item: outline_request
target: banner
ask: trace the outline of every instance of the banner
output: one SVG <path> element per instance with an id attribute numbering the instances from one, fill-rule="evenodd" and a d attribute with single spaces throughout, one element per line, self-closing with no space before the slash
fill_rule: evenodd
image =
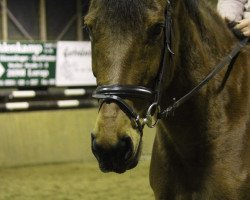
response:
<path id="1" fill-rule="evenodd" d="M 89 42 L 74 42 L 62 41 L 57 43 L 57 53 L 56 76 L 56 85 L 59 86 L 76 86 L 83 85 L 88 86 L 95 85 L 96 81 L 93 75 L 91 65 L 91 43 Z"/>
<path id="2" fill-rule="evenodd" d="M 55 73 L 56 51 L 56 43 L 27 43 L 13 42 L 15 43 L 0 42 L 0 87 L 11 87 L 34 86 L 51 86 L 55 85 Z"/>
<path id="3" fill-rule="evenodd" d="M 91 64 L 91 46 L 90 42 L 66 42 L 50 43 L 6 42 L 0 42 L 0 87 L 29 87 L 52 86 L 92 86 L 96 85 L 96 81 L 92 73 Z"/>

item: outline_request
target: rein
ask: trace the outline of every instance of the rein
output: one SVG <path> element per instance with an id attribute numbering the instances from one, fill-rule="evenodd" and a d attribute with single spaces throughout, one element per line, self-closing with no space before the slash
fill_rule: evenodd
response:
<path id="1" fill-rule="evenodd" d="M 228 55 L 224 57 L 220 63 L 214 67 L 214 68 L 198 85 L 185 95 L 178 100 L 176 101 L 170 106 L 163 111 L 159 113 L 158 118 L 160 119 L 164 117 L 167 117 L 169 114 L 174 112 L 174 110 L 184 103 L 199 92 L 203 87 L 204 86 L 227 65 L 225 64 L 231 64 L 234 58 L 236 58 L 239 53 L 243 47 L 245 47 L 247 44 L 249 39 L 248 38 L 244 38 L 243 40 L 238 43 Z"/>
<path id="2" fill-rule="evenodd" d="M 162 94 L 162 90 L 163 80 L 167 66 L 167 58 L 171 62 L 174 54 L 171 48 L 172 46 L 171 42 L 172 40 L 172 7 L 169 1 L 165 14 L 164 39 L 164 47 L 160 66 L 153 91 L 152 89 L 140 86 L 124 85 L 105 85 L 97 87 L 92 96 L 97 99 L 101 100 L 100 109 L 104 103 L 116 103 L 130 119 L 133 124 L 139 131 L 142 136 L 143 132 L 143 129 L 146 124 L 150 128 L 155 127 L 157 123 L 160 119 L 168 117 L 177 108 L 199 92 L 208 82 L 226 66 L 226 64 L 231 64 L 232 62 L 237 56 L 243 47 L 245 47 L 248 41 L 248 38 L 245 38 L 237 44 L 229 54 L 223 58 L 221 62 L 217 65 L 215 67 L 198 85 L 185 95 L 176 101 L 171 105 L 165 109 L 161 111 L 160 105 L 160 101 Z M 145 117 L 141 118 L 134 110 L 125 100 L 129 98 L 134 98 L 146 100 L 152 102 L 148 109 Z"/>

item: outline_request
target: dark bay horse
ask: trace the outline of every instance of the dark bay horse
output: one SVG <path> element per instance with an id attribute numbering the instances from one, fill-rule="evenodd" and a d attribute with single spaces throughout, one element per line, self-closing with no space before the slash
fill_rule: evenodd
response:
<path id="1" fill-rule="evenodd" d="M 166 69 L 160 85 L 162 93 L 158 97 L 161 108 L 165 108 L 173 102 L 173 97 L 180 98 L 198 85 L 220 60 L 232 50 L 237 41 L 222 19 L 218 15 L 205 1 L 191 0 L 91 0 L 89 12 L 85 18 L 85 23 L 89 30 L 92 41 L 93 72 L 96 77 L 99 86 L 105 86 L 99 93 L 103 92 L 105 101 L 101 101 L 99 113 L 96 124 L 92 134 L 92 149 L 102 171 L 122 173 L 136 166 L 139 160 L 142 143 L 142 127 L 138 118 L 132 116 L 135 112 L 144 117 L 149 106 L 151 92 L 145 88 L 154 88 L 163 65 Z M 158 124 L 152 155 L 150 171 L 150 182 L 156 199 L 173 200 L 250 200 L 250 54 L 249 47 L 245 47 L 233 61 L 233 65 L 224 68 L 194 96 L 187 101 L 167 117 L 160 120 Z M 172 33 L 170 46 L 165 46 L 166 32 Z M 163 59 L 167 48 L 169 52 L 173 51 L 174 55 L 167 59 Z M 166 28 L 166 18 L 171 14 L 172 24 Z M 107 97 L 105 90 L 110 91 L 115 95 Z M 150 111 L 157 113 L 158 108 L 154 107 Z M 171 4 L 172 9 L 166 10 Z"/>

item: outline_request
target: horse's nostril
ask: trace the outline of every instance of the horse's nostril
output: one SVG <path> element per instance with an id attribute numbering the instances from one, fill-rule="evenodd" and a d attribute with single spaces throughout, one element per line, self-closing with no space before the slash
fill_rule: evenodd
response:
<path id="1" fill-rule="evenodd" d="M 94 155 L 95 155 L 98 160 L 99 160 L 100 153 L 102 152 L 102 148 L 101 145 L 96 142 L 96 138 L 93 133 L 92 135 L 91 133 L 91 141 L 92 151 Z"/>
<path id="2" fill-rule="evenodd" d="M 120 138 L 116 145 L 110 145 L 108 148 L 106 145 L 106 149 L 103 145 L 105 144 L 101 142 L 97 142 L 95 135 L 91 134 L 92 146 L 92 151 L 98 161 L 111 163 L 110 162 L 110 161 L 114 162 L 119 161 L 125 162 L 129 160 L 132 157 L 133 153 L 133 145 L 132 141 L 130 137 L 126 137 Z"/>
<path id="3" fill-rule="evenodd" d="M 132 156 L 133 150 L 133 146 L 132 141 L 130 137 L 125 137 L 121 139 L 119 143 L 118 148 L 121 148 L 119 149 L 120 151 L 120 155 L 122 158 L 123 156 L 125 161 L 130 160 L 128 159 Z"/>

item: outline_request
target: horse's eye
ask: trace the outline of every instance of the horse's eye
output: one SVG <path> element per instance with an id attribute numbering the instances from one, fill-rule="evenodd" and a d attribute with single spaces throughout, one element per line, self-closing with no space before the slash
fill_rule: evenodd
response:
<path id="1" fill-rule="evenodd" d="M 154 25 L 149 29 L 149 36 L 153 38 L 152 39 L 156 37 L 161 34 L 163 30 L 164 24 L 158 23 Z"/>
<path id="2" fill-rule="evenodd" d="M 91 27 L 85 24 L 84 27 L 84 29 L 88 34 L 91 41 L 93 39 L 92 34 L 92 32 Z"/>

